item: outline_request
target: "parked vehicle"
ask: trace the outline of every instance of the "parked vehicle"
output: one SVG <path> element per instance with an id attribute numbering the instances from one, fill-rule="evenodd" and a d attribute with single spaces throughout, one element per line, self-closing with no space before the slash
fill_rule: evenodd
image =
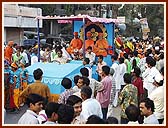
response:
<path id="1" fill-rule="evenodd" d="M 38 33 L 33 31 L 24 31 L 24 36 L 28 38 L 29 39 L 37 39 L 38 35 Z M 40 37 L 40 39 L 45 38 L 45 37 L 44 33 L 39 33 Z"/>
<path id="2" fill-rule="evenodd" d="M 58 36 L 49 35 L 46 39 L 43 33 L 39 33 L 40 35 L 40 41 L 41 45 L 47 45 L 52 47 L 56 47 L 54 46 L 60 45 L 64 47 L 68 47 L 72 38 L 73 38 L 73 36 L 62 34 L 61 34 Z M 29 46 L 33 46 L 34 44 L 38 42 L 38 34 L 37 32 L 29 31 L 24 31 L 24 37 L 26 37 L 28 38 L 23 40 L 23 45 L 26 46 L 24 45 Z"/>
<path id="3" fill-rule="evenodd" d="M 35 39 L 24 39 L 23 42 L 23 46 L 31 46 L 36 45 L 34 44 L 38 41 Z"/>
<path id="4" fill-rule="evenodd" d="M 48 37 L 46 40 L 46 44 L 52 45 L 54 47 L 58 45 L 60 45 L 64 47 L 67 47 L 67 43 L 68 44 L 65 40 L 64 38 L 60 37 Z"/>
<path id="5" fill-rule="evenodd" d="M 64 39 L 66 43 L 66 44 L 70 44 L 70 43 L 73 38 L 73 36 L 71 35 L 64 34 L 60 34 L 59 37 L 65 38 Z"/>
<path id="6" fill-rule="evenodd" d="M 33 31 L 24 31 L 24 33 L 23 44 L 22 42 L 23 46 L 34 46 L 36 42 L 37 44 L 38 40 L 38 33 Z M 40 39 L 44 39 L 45 37 L 43 33 L 39 33 L 40 37 Z"/>

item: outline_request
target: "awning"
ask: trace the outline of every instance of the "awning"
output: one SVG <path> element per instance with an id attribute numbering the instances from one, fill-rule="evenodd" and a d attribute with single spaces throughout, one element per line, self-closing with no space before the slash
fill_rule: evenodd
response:
<path id="1" fill-rule="evenodd" d="M 102 18 L 92 17 L 88 15 L 82 15 L 80 14 L 76 16 L 73 15 L 69 16 L 55 16 L 57 15 L 53 16 L 38 16 L 34 19 L 44 20 L 42 19 L 49 20 L 83 20 L 83 18 L 86 20 L 90 20 L 92 22 L 108 23 L 112 23 L 119 24 L 120 22 L 120 20 L 118 19 L 106 18 Z"/>

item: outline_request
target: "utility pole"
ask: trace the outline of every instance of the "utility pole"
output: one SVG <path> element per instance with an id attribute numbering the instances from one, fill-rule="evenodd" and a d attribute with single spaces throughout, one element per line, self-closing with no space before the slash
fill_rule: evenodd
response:
<path id="1" fill-rule="evenodd" d="M 76 5 L 74 4 L 73 4 L 73 15 L 75 15 L 75 9 Z"/>
<path id="2" fill-rule="evenodd" d="M 101 9 L 102 7 L 100 3 L 99 8 L 99 17 L 101 17 Z"/>
<path id="3" fill-rule="evenodd" d="M 108 3 L 106 7 L 107 12 L 106 17 L 109 18 L 110 18 L 110 5 Z"/>

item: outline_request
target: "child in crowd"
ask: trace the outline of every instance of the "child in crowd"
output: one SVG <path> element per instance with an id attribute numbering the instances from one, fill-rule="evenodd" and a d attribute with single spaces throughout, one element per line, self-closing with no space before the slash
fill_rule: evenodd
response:
<path id="1" fill-rule="evenodd" d="M 73 94 L 74 92 L 74 90 L 72 88 L 72 81 L 68 78 L 63 78 L 62 82 L 61 80 L 61 84 L 65 89 L 65 91 L 64 92 L 60 94 L 60 96 L 58 100 L 58 103 L 66 104 L 66 102 L 69 96 Z"/>
<path id="2" fill-rule="evenodd" d="M 138 121 L 138 117 L 139 119 L 140 112 L 138 107 L 132 104 L 131 104 L 126 108 L 125 112 L 129 121 L 128 124 L 139 124 Z"/>
<path id="3" fill-rule="evenodd" d="M 28 71 L 29 70 L 25 69 L 25 62 L 23 61 L 20 62 L 21 74 L 20 72 L 21 80 L 21 85 L 23 91 L 27 86 L 28 75 Z"/>
<path id="4" fill-rule="evenodd" d="M 77 87 L 78 85 L 78 91 L 72 94 L 78 96 L 81 98 L 81 93 L 80 92 L 82 87 L 85 86 L 89 86 L 90 82 L 89 78 L 82 76 L 80 76 L 78 80 Z"/>
<path id="5" fill-rule="evenodd" d="M 60 106 L 60 104 L 53 102 L 51 102 L 47 104 L 45 109 L 45 113 L 46 113 L 48 119 L 47 120 L 44 124 L 56 124 L 56 122 L 58 119 L 58 113 L 57 115 L 58 111 L 58 110 Z"/>
<path id="6" fill-rule="evenodd" d="M 4 106 L 7 110 L 9 107 L 9 91 L 10 93 L 9 88 L 9 83 L 10 79 L 11 69 L 9 67 L 10 63 L 9 65 L 9 61 L 5 60 L 4 61 L 4 91 L 5 97 L 4 95 L 5 100 L 4 98 L 4 105 L 6 106 Z"/>
<path id="7" fill-rule="evenodd" d="M 88 69 L 89 73 L 89 78 L 92 78 L 92 69 L 89 63 L 90 62 L 89 58 L 85 58 L 84 57 L 83 62 L 84 67 Z"/>
<path id="8" fill-rule="evenodd" d="M 77 59 L 82 60 L 83 60 L 83 51 L 79 51 L 79 58 Z"/>
<path id="9" fill-rule="evenodd" d="M 72 120 L 73 122 L 74 114 L 74 108 L 72 106 L 64 104 L 61 104 L 58 110 L 58 124 L 71 124 Z"/>
<path id="10" fill-rule="evenodd" d="M 73 124 L 85 124 L 85 122 L 84 117 L 80 114 L 82 110 L 82 99 L 79 97 L 75 95 L 73 95 L 69 96 L 69 98 L 67 100 L 67 105 L 73 106 L 74 110 L 74 118 L 72 122 L 70 123 Z"/>
<path id="11" fill-rule="evenodd" d="M 98 63 L 96 71 L 98 74 L 98 81 L 101 81 L 102 71 L 102 67 L 106 65 L 107 65 L 106 62 L 103 61 L 103 56 L 101 55 L 99 56 L 98 57 Z"/>
<path id="12" fill-rule="evenodd" d="M 78 79 L 81 77 L 79 75 L 75 75 L 77 76 L 74 76 L 74 84 L 75 84 L 73 88 L 74 92 L 78 92 L 80 90 L 77 84 L 78 83 Z"/>
<path id="13" fill-rule="evenodd" d="M 95 62 L 95 58 L 96 56 L 94 52 L 93 54 L 92 47 L 90 45 L 87 49 L 85 57 L 88 58 L 89 58 L 90 62 L 89 64 L 92 66 Z"/>
<path id="14" fill-rule="evenodd" d="M 10 102 L 12 110 L 12 112 L 15 111 L 19 110 L 20 103 L 19 102 L 20 86 L 21 88 L 20 83 L 20 70 L 19 70 L 17 65 L 15 64 L 17 63 L 12 63 L 11 66 L 13 73 L 10 84 Z"/>

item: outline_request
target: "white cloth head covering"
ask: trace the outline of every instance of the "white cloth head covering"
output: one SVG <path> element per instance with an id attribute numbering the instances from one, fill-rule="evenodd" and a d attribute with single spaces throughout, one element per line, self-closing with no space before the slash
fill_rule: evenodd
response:
<path id="1" fill-rule="evenodd" d="M 161 74 L 157 74 L 154 79 L 156 82 L 160 83 L 161 80 L 163 80 L 163 76 Z"/>

